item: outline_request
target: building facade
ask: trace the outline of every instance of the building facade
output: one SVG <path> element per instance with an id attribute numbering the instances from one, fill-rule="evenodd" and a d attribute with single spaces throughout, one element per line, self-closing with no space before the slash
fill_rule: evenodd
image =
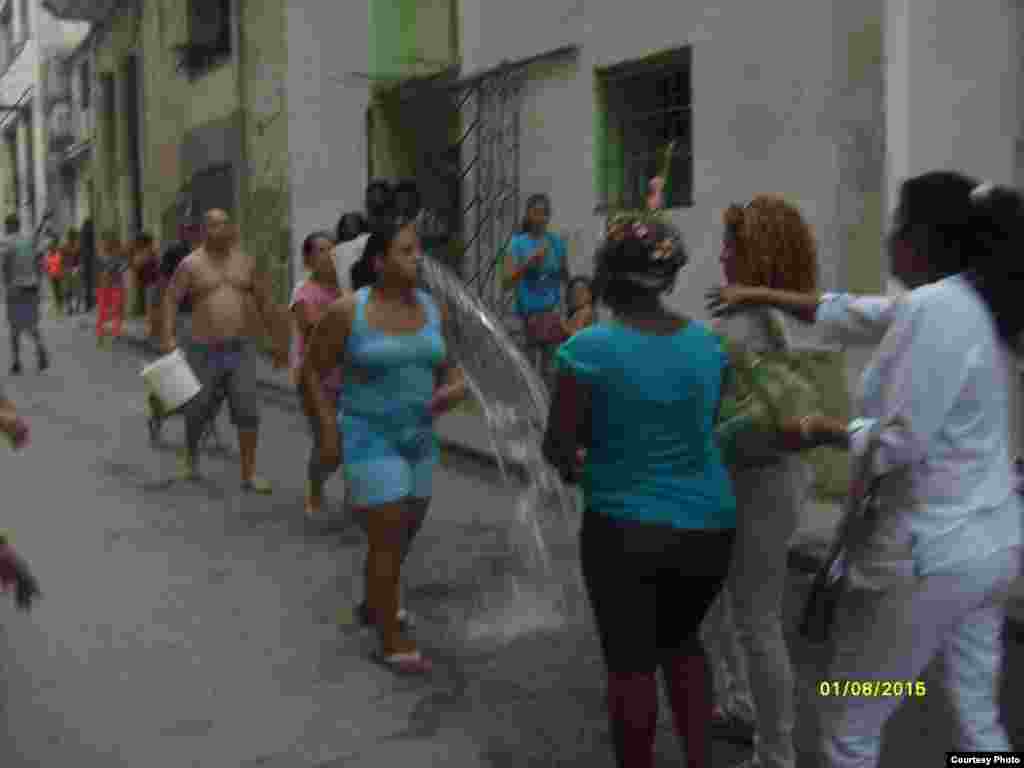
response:
<path id="1" fill-rule="evenodd" d="M 4 109 L 0 115 L 0 129 L 4 142 L 4 150 L 0 159 L 0 206 L 6 213 L 19 212 L 24 230 L 32 233 L 39 225 L 45 212 L 52 214 L 51 225 L 58 230 L 67 224 L 58 213 L 58 183 L 55 175 L 54 152 L 69 132 L 66 81 L 60 75 L 63 60 L 88 34 L 88 24 L 62 21 L 46 11 L 37 0 L 8 0 L 0 5 L 0 101 Z"/>
<path id="2" fill-rule="evenodd" d="M 274 275 L 280 298 L 289 290 L 287 265 L 291 239 L 286 107 L 284 88 L 284 8 L 282 0 L 149 0 L 71 3 L 60 0 L 43 0 L 57 14 L 90 21 L 97 26 L 93 45 L 96 130 L 92 151 L 96 231 L 112 230 L 124 239 L 146 229 L 163 241 L 175 239 L 186 219 L 214 207 L 226 209 L 240 226 L 244 246 Z"/>

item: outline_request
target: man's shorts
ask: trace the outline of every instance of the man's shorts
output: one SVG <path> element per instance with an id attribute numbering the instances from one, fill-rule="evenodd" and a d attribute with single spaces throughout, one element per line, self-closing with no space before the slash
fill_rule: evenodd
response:
<path id="1" fill-rule="evenodd" d="M 409 499 L 427 499 L 431 497 L 434 470 L 439 461 L 439 448 L 432 426 L 428 423 L 400 429 L 382 429 L 363 418 L 343 412 L 338 419 L 343 449 L 345 482 L 352 507 L 372 507 Z"/>
<path id="2" fill-rule="evenodd" d="M 213 417 L 225 396 L 228 401 L 232 423 L 238 428 L 244 430 L 256 429 L 260 422 L 260 395 L 258 387 L 258 358 L 252 342 L 247 339 L 233 339 L 214 343 L 192 342 L 187 345 L 185 357 L 203 389 L 186 406 L 186 414 L 204 422 Z"/>

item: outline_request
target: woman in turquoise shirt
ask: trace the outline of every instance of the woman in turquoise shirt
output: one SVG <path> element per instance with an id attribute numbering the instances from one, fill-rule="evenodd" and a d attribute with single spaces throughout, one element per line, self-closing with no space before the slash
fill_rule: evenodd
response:
<path id="1" fill-rule="evenodd" d="M 656 668 L 663 668 L 676 723 L 691 768 L 708 765 L 712 701 L 708 666 L 698 633 L 704 615 L 719 591 L 728 572 L 736 522 L 736 503 L 713 430 L 729 361 L 726 350 L 708 327 L 666 309 L 661 300 L 687 259 L 679 233 L 666 224 L 635 219 L 613 229 L 598 254 L 595 292 L 613 311 L 615 319 L 583 329 L 559 348 L 555 362 L 560 374 L 544 447 L 547 460 L 564 472 L 570 471 L 580 441 L 588 447 L 582 484 L 587 505 L 581 532 L 581 564 L 608 671 L 607 707 L 619 766 L 651 768 L 657 718 Z"/>
<path id="2" fill-rule="evenodd" d="M 565 242 L 547 230 L 551 215 L 551 201 L 545 194 L 535 194 L 527 200 L 526 213 L 521 232 L 513 236 L 509 244 L 504 266 L 504 279 L 506 287 L 516 289 L 516 312 L 523 320 L 527 347 L 542 377 L 550 383 L 554 354 L 558 344 L 565 339 L 559 311 L 562 297 L 562 289 L 568 280 Z"/>

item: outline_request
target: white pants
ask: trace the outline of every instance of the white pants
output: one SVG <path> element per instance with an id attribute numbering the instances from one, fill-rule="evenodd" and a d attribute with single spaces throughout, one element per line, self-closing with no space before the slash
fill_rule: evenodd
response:
<path id="1" fill-rule="evenodd" d="M 1011 548 L 940 574 L 926 577 L 909 586 L 881 592 L 857 590 L 844 595 L 835 627 L 835 650 L 826 679 L 832 681 L 917 681 L 936 654 L 943 658 L 943 684 L 957 718 L 956 749 L 967 751 L 1009 751 L 1007 733 L 999 721 L 997 699 L 1004 652 L 1002 638 L 1009 588 L 1021 570 L 1021 548 Z M 818 697 L 824 765 L 833 768 L 873 768 L 879 761 L 883 725 L 903 700 L 897 697 Z"/>
<path id="2" fill-rule="evenodd" d="M 743 716 L 752 707 L 756 730 L 755 755 L 763 768 L 792 768 L 795 763 L 793 732 L 795 717 L 795 683 L 782 625 L 782 604 L 788 571 L 788 549 L 808 494 L 812 470 L 797 457 L 788 456 L 775 466 L 737 471 L 732 478 L 737 502 L 737 527 L 732 566 L 727 583 L 705 623 L 705 643 L 719 692 L 727 698 L 719 703 Z"/>

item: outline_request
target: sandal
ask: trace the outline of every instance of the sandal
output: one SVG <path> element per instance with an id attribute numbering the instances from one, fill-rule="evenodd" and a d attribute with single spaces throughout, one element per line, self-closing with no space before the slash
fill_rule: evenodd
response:
<path id="1" fill-rule="evenodd" d="M 433 670 L 433 663 L 418 651 L 385 655 L 379 652 L 372 655 L 372 660 L 379 665 L 398 675 L 427 675 Z"/>

